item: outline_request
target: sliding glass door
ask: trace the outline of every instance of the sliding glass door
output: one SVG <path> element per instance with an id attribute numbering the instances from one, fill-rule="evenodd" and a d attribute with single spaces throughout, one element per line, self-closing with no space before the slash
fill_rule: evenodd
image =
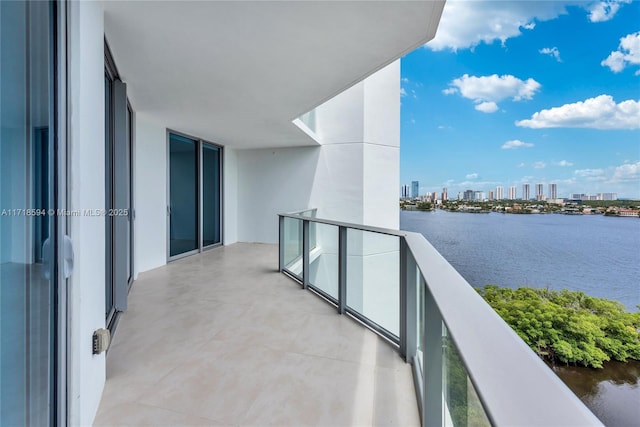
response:
<path id="1" fill-rule="evenodd" d="M 170 258 L 178 255 L 191 253 L 198 250 L 199 245 L 198 238 L 198 145 L 197 141 L 178 135 L 170 134 L 170 158 L 169 162 L 170 186 L 170 201 L 169 210 L 170 232 L 169 236 Z"/>
<path id="2" fill-rule="evenodd" d="M 221 215 L 220 172 L 220 148 L 203 142 L 202 147 L 202 231 L 202 246 L 205 247 L 221 243 L 221 226 L 220 221 Z"/>
<path id="3" fill-rule="evenodd" d="M 0 426 L 39 426 L 54 425 L 62 414 L 56 410 L 65 397 L 56 392 L 56 385 L 65 379 L 56 377 L 61 347 L 57 328 L 63 315 L 58 313 L 61 304 L 63 280 L 58 279 L 56 265 L 58 257 L 58 235 L 62 232 L 55 209 L 63 196 L 58 188 L 65 181 L 55 157 L 65 146 L 57 131 L 55 46 L 57 5 L 49 2 L 14 2 L 0 1 Z"/>
<path id="4" fill-rule="evenodd" d="M 191 137 L 171 132 L 168 135 L 168 168 L 169 172 L 168 193 L 168 239 L 169 259 L 175 259 L 198 252 L 208 247 L 221 244 L 221 147 Z"/>
<path id="5" fill-rule="evenodd" d="M 107 43 L 105 41 L 105 74 L 104 78 L 105 102 L 105 263 L 105 315 L 109 329 L 113 330 L 118 313 L 126 310 L 129 287 L 132 281 L 133 210 L 132 183 L 132 111 L 127 96 L 126 85 L 120 78 Z"/>

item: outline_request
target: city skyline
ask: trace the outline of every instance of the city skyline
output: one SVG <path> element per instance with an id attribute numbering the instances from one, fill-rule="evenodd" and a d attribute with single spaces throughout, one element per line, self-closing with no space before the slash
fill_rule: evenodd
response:
<path id="1" fill-rule="evenodd" d="M 618 200 L 618 194 L 614 192 L 602 192 L 570 193 L 565 197 L 558 196 L 558 188 L 557 183 L 551 182 L 547 184 L 539 183 L 535 183 L 535 194 L 532 198 L 530 193 L 531 183 L 526 183 L 522 184 L 522 193 L 518 194 L 516 186 L 512 186 L 506 187 L 507 193 L 505 198 L 505 187 L 500 185 L 492 188 L 476 189 L 472 188 L 468 188 L 453 195 L 453 200 L 542 200 L 546 201 L 551 200 L 565 199 L 572 200 Z M 401 199 L 412 199 L 423 198 L 438 199 L 444 201 L 449 199 L 447 187 L 442 188 L 442 193 L 439 194 L 435 191 L 424 191 L 417 194 L 413 192 L 418 181 L 412 181 L 411 192 L 409 185 L 402 185 Z"/>
<path id="2" fill-rule="evenodd" d="M 508 190 L 514 185 L 521 194 L 523 184 L 529 183 L 535 197 L 535 184 L 543 184 L 547 193 L 549 183 L 557 184 L 557 197 L 566 198 L 573 193 L 617 193 L 620 198 L 640 199 L 640 12 L 640 3 L 623 1 L 591 2 L 471 2 L 448 1 L 434 41 L 404 57 L 402 61 L 401 183 L 420 181 L 420 195 L 447 186 L 450 198 L 467 189 L 495 190 L 498 185 Z"/>

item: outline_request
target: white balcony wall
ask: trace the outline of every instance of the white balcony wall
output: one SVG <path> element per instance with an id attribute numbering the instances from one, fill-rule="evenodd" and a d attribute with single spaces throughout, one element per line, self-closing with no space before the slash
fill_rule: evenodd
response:
<path id="1" fill-rule="evenodd" d="M 318 147 L 306 147 L 278 149 L 238 150 L 238 237 L 239 241 L 276 243 L 277 239 L 277 213 L 318 207 L 318 216 L 337 220 L 391 228 L 397 228 L 399 224 L 397 200 L 397 188 L 399 184 L 399 156 L 400 72 L 398 60 L 315 109 L 316 136 L 322 145 Z"/>
<path id="2" fill-rule="evenodd" d="M 261 242 L 276 243 L 278 238 L 278 222 L 277 213 L 308 208 L 313 188 L 315 171 L 320 153 L 320 147 L 247 150 L 237 150 L 238 191 L 238 240 L 245 242 Z"/>
<path id="3" fill-rule="evenodd" d="M 223 191 L 223 213 L 222 217 L 223 223 L 223 244 L 228 245 L 238 242 L 238 158 L 237 151 L 227 146 L 223 151 Z"/>
<path id="4" fill-rule="evenodd" d="M 70 9 L 70 98 L 71 108 L 69 145 L 70 155 L 70 171 L 68 200 L 70 209 L 105 209 L 104 90 L 103 14 L 101 4 L 97 2 L 70 2 Z M 70 236 L 74 243 L 75 255 L 75 268 L 69 284 L 70 370 L 69 387 L 70 425 L 91 425 L 98 407 L 105 379 L 105 354 L 92 355 L 91 339 L 94 330 L 105 327 L 105 217 L 74 216 L 70 218 Z"/>
<path id="5" fill-rule="evenodd" d="M 400 61 L 398 60 L 383 68 L 366 79 L 315 109 L 316 135 L 324 147 L 336 146 L 334 157 L 340 156 L 340 148 L 350 145 L 359 145 L 362 151 L 360 162 L 362 168 L 349 172 L 351 180 L 356 180 L 360 187 L 358 200 L 361 207 L 361 215 L 354 221 L 368 225 L 392 228 L 399 228 L 399 213 L 397 205 L 397 189 L 399 185 L 400 106 Z M 340 215 L 349 215 L 349 212 L 336 212 L 336 219 L 342 219 Z"/>
<path id="6" fill-rule="evenodd" d="M 137 112 L 135 116 L 135 163 L 134 167 L 135 181 L 135 220 L 134 224 L 135 240 L 135 258 L 134 267 L 137 273 L 146 271 L 166 264 L 167 256 L 166 246 L 167 242 L 166 230 L 167 222 L 167 166 L 166 127 L 154 121 L 152 117 L 142 112 Z"/>

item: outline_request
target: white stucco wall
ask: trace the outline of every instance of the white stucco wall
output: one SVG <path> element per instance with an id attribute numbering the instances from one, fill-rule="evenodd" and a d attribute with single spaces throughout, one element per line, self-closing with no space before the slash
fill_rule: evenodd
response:
<path id="1" fill-rule="evenodd" d="M 71 209 L 101 209 L 105 208 L 104 88 L 103 19 L 101 3 L 95 2 L 71 2 L 70 7 L 70 80 L 71 124 L 69 144 L 70 156 L 69 204 Z M 91 346 L 93 330 L 105 327 L 105 217 L 78 216 L 70 219 L 70 235 L 74 243 L 75 255 L 75 268 L 69 284 L 70 294 L 69 305 L 70 315 L 69 322 L 70 376 L 69 383 L 70 425 L 90 425 L 95 417 L 105 380 L 105 354 L 93 355 Z"/>
<path id="2" fill-rule="evenodd" d="M 167 163 L 166 128 L 161 124 L 154 122 L 153 118 L 143 112 L 137 112 L 135 119 L 135 161 L 134 170 L 135 196 L 135 220 L 134 224 L 135 242 L 135 252 L 134 267 L 137 273 L 146 271 L 166 264 L 167 256 L 166 246 L 167 242 L 166 230 L 167 222 Z"/>
<path id="3" fill-rule="evenodd" d="M 237 191 L 238 199 L 237 212 L 238 230 L 238 240 L 245 242 L 263 242 L 276 243 L 278 236 L 278 222 L 277 213 L 303 209 L 309 206 L 320 149 L 316 147 L 249 150 L 237 150 L 238 182 Z"/>
<path id="4" fill-rule="evenodd" d="M 364 81 L 364 142 L 364 167 L 363 176 L 364 212 L 363 223 L 397 229 L 399 225 L 398 190 L 400 186 L 400 155 L 399 151 L 400 143 L 400 61 L 398 60 L 374 74 Z"/>
<path id="5" fill-rule="evenodd" d="M 237 151 L 231 148 L 225 148 L 223 151 L 223 234 L 223 245 L 235 244 L 238 240 L 238 160 Z"/>
<path id="6" fill-rule="evenodd" d="M 276 243 L 277 239 L 277 213 L 318 207 L 318 217 L 390 228 L 399 228 L 398 193 L 399 171 L 400 65 L 398 60 L 315 109 L 316 135 L 322 146 L 305 148 L 238 150 L 238 240 Z"/>

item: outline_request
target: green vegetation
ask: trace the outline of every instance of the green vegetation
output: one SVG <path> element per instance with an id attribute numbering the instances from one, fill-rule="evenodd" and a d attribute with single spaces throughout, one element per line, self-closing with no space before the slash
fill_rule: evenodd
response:
<path id="1" fill-rule="evenodd" d="M 454 212 L 473 212 L 477 209 L 483 212 L 489 211 L 514 214 L 549 213 L 571 213 L 572 210 L 576 213 L 581 213 L 585 210 L 593 210 L 592 214 L 599 214 L 618 215 L 614 212 L 608 211 L 616 208 L 627 208 L 636 209 L 640 208 L 640 201 L 636 200 L 594 201 L 573 202 L 564 204 L 556 204 L 545 201 L 525 200 L 508 200 L 481 201 L 472 201 L 450 200 L 443 202 L 440 208 L 446 210 Z"/>
<path id="2" fill-rule="evenodd" d="M 450 336 L 447 335 L 443 341 L 445 370 L 444 374 L 446 387 L 445 393 L 447 404 L 454 426 L 490 427 L 491 425 L 487 418 L 473 385 L 467 374 L 467 373 L 458 351 Z"/>
<path id="3" fill-rule="evenodd" d="M 431 202 L 421 202 L 417 204 L 417 210 L 433 210 L 433 206 Z"/>
<path id="4" fill-rule="evenodd" d="M 488 285 L 482 289 L 477 289 L 480 294 L 532 349 L 539 355 L 554 363 L 578 364 L 601 369 L 604 361 L 612 360 L 625 361 L 629 359 L 640 360 L 640 312 L 630 313 L 618 302 L 589 296 L 581 292 L 564 290 L 560 291 L 522 287 L 517 289 L 503 288 L 493 285 Z"/>
<path id="5" fill-rule="evenodd" d="M 611 207 L 624 208 L 630 208 L 635 209 L 640 208 L 640 200 L 626 200 L 604 201 L 594 201 L 585 201 L 582 203 L 586 206 L 594 208 L 600 207 L 607 208 Z"/>

